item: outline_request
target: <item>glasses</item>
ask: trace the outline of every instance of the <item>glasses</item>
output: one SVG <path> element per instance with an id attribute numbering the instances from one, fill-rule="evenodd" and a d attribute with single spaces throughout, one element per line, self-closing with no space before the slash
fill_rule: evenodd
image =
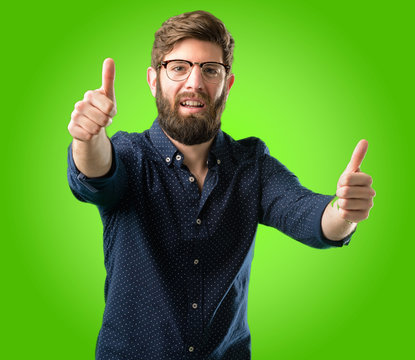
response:
<path id="1" fill-rule="evenodd" d="M 221 63 L 215 62 L 205 62 L 201 63 L 184 60 L 169 60 L 165 61 L 161 61 L 157 68 L 164 66 L 167 72 L 167 75 L 170 80 L 177 81 L 184 81 L 189 77 L 193 67 L 196 64 L 200 66 L 202 74 L 203 79 L 208 82 L 215 83 L 219 83 L 223 80 L 230 69 L 230 66 Z"/>

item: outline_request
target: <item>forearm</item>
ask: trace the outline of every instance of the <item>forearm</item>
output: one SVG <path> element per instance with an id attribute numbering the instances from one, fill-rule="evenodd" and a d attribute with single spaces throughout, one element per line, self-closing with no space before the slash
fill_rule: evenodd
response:
<path id="1" fill-rule="evenodd" d="M 106 134 L 105 128 L 101 128 L 100 132 L 88 141 L 81 141 L 73 138 L 72 149 L 73 159 L 78 170 L 88 177 L 92 178 L 106 175 L 111 168 L 112 160 L 112 153 L 111 144 Z"/>
<path id="2" fill-rule="evenodd" d="M 343 239 L 355 230 L 357 225 L 356 223 L 350 222 L 341 217 L 339 210 L 338 212 L 337 204 L 338 198 L 333 205 L 330 202 L 326 207 L 321 220 L 321 225 L 323 233 L 326 238 L 330 240 L 338 241 Z"/>

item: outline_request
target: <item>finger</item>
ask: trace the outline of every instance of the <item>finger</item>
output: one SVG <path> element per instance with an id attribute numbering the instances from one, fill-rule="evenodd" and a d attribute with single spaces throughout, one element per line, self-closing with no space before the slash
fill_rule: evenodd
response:
<path id="1" fill-rule="evenodd" d="M 88 118 L 84 115 L 80 115 L 78 116 L 73 118 L 73 120 L 72 120 L 75 125 L 80 127 L 92 135 L 94 135 L 98 134 L 102 127 L 97 124 L 93 121 Z"/>
<path id="2" fill-rule="evenodd" d="M 343 173 L 339 179 L 337 188 L 338 187 L 339 188 L 343 186 L 371 186 L 373 182 L 373 180 L 371 176 L 367 174 L 360 172 L 356 173 Z"/>
<path id="3" fill-rule="evenodd" d="M 85 101 L 80 101 L 75 104 L 75 110 L 72 114 L 76 116 L 77 113 L 85 116 L 96 123 L 100 126 L 108 126 L 112 121 L 110 117 L 97 108 L 91 104 Z"/>
<path id="4" fill-rule="evenodd" d="M 338 201 L 339 208 L 346 210 L 367 210 L 372 208 L 373 206 L 373 200 L 371 199 L 342 199 L 341 197 Z"/>
<path id="5" fill-rule="evenodd" d="M 106 115 L 112 118 L 116 115 L 116 108 L 114 102 L 104 95 L 99 92 L 98 90 L 94 91 L 91 91 L 91 90 L 86 92 L 84 96 L 84 100 L 88 102 L 97 108 L 101 111 Z"/>
<path id="6" fill-rule="evenodd" d="M 369 216 L 369 211 L 371 210 L 349 210 L 339 209 L 339 213 L 342 218 L 344 219 L 352 222 L 357 223 L 368 218 Z"/>
<path id="7" fill-rule="evenodd" d="M 108 58 L 104 60 L 102 72 L 102 88 L 108 98 L 115 102 L 115 92 L 114 88 L 115 72 L 115 64 L 113 59 L 109 58 Z"/>
<path id="8" fill-rule="evenodd" d="M 68 126 L 69 133 L 70 133 L 73 138 L 82 141 L 88 141 L 94 136 L 81 127 L 77 125 L 72 121 L 71 121 Z"/>
<path id="9" fill-rule="evenodd" d="M 346 168 L 345 172 L 355 172 L 360 171 L 360 167 L 364 158 L 368 148 L 368 144 L 367 140 L 361 139 L 355 148 L 350 161 Z"/>
<path id="10" fill-rule="evenodd" d="M 339 188 L 338 188 L 336 192 L 336 195 L 340 198 L 353 198 L 368 199 L 373 198 L 376 194 L 375 190 L 372 188 L 368 186 L 343 186 Z"/>

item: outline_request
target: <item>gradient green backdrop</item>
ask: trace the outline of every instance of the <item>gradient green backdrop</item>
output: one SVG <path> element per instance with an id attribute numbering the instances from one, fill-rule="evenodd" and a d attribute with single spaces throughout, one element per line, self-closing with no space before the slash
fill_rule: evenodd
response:
<path id="1" fill-rule="evenodd" d="M 262 137 L 276 157 L 298 176 L 302 184 L 317 192 L 334 194 L 339 176 L 347 164 L 358 139 L 369 140 L 369 149 L 361 170 L 372 175 L 377 196 L 368 220 L 359 225 L 350 245 L 340 249 L 318 250 L 307 247 L 270 228 L 259 226 L 251 277 L 248 315 L 252 336 L 252 359 L 406 359 L 413 355 L 414 322 L 413 269 L 413 201 L 411 184 L 414 89 L 413 65 L 414 32 L 411 23 L 415 16 L 409 1 L 274 1 L 239 2 L 214 0 L 202 3 L 169 1 L 146 2 L 126 1 L 52 2 L 10 2 L 2 7 L 2 80 L 1 153 L 3 161 L 1 181 L 2 198 L 1 231 L 1 333 L 0 359 L 92 359 L 104 308 L 104 277 L 101 222 L 96 207 L 76 201 L 68 187 L 66 177 L 67 146 L 72 141 L 67 129 L 74 103 L 82 98 L 85 91 L 101 87 L 101 64 L 107 56 L 115 59 L 118 114 L 109 129 L 109 136 L 120 130 L 140 132 L 150 127 L 156 115 L 155 103 L 146 83 L 146 75 L 154 33 L 165 19 L 182 12 L 200 9 L 209 10 L 224 21 L 236 41 L 234 71 L 236 78 L 223 118 L 223 129 L 237 139 L 250 136 Z"/>

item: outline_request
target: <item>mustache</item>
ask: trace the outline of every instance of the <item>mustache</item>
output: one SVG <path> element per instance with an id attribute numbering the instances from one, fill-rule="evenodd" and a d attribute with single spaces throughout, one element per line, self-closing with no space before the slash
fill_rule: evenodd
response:
<path id="1" fill-rule="evenodd" d="M 183 99 L 188 98 L 193 98 L 198 100 L 202 100 L 208 107 L 210 104 L 210 99 L 208 95 L 204 93 L 188 92 L 184 92 L 175 96 L 175 105 L 179 105 L 179 104 Z"/>

